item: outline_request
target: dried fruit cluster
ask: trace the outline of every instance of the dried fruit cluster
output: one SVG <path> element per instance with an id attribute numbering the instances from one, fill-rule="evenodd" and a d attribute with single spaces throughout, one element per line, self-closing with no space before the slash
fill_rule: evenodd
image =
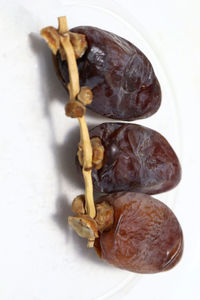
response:
<path id="1" fill-rule="evenodd" d="M 98 113 L 108 117 L 123 120 L 131 120 L 150 116 L 158 110 L 161 100 L 161 93 L 160 86 L 150 63 L 143 53 L 128 41 L 112 33 L 97 28 L 86 26 L 78 27 L 69 31 L 65 17 L 60 17 L 58 29 L 51 27 L 47 27 L 41 30 L 41 34 L 47 42 L 53 53 L 57 73 L 64 86 L 69 91 L 69 100 L 65 109 L 66 115 L 79 120 L 80 128 L 80 140 L 76 159 L 81 168 L 85 184 L 85 195 L 76 196 L 72 204 L 72 210 L 75 215 L 68 218 L 69 225 L 82 237 L 88 239 L 88 247 L 94 247 L 101 258 L 116 266 L 130 271 L 142 273 L 152 273 L 167 270 L 174 266 L 180 259 L 183 251 L 183 236 L 181 228 L 177 219 L 171 210 L 164 204 L 149 195 L 166 191 L 176 186 L 181 179 L 181 167 L 175 152 L 163 136 L 157 132 L 148 128 L 134 124 L 120 123 L 104 123 L 92 129 L 89 134 L 85 118 L 86 106 Z M 93 192 L 93 184 L 96 189 L 109 194 L 98 199 L 94 205 Z"/>

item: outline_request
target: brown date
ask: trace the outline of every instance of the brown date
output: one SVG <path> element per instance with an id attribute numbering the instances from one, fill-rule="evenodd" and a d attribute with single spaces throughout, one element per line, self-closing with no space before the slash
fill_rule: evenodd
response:
<path id="1" fill-rule="evenodd" d="M 181 228 L 177 219 L 171 210 L 163 203 L 148 195 L 126 192 L 121 192 L 104 196 L 99 199 L 100 202 L 104 201 L 109 203 L 114 209 L 114 222 L 111 229 L 100 234 L 100 237 L 95 242 L 95 247 L 98 255 L 109 263 L 117 267 L 131 271 L 141 273 L 152 273 L 159 272 L 171 269 L 181 258 L 183 250 L 183 236 Z"/>
<path id="2" fill-rule="evenodd" d="M 103 166 L 97 171 L 94 167 L 92 172 L 93 182 L 95 189 L 105 193 L 109 193 L 121 191 L 130 191 L 139 192 L 147 194 L 154 194 L 164 192 L 171 189 L 177 185 L 181 177 L 181 169 L 179 161 L 174 151 L 165 138 L 157 132 L 149 128 L 135 124 L 119 123 L 103 123 L 90 130 L 90 137 L 99 137 L 104 148 L 104 155 Z"/>
<path id="3" fill-rule="evenodd" d="M 160 105 L 161 99 L 161 91 L 159 83 L 156 77 L 151 64 L 144 54 L 132 44 L 126 40 L 114 34 L 94 27 L 86 26 L 82 26 L 71 29 L 71 31 L 86 35 L 88 47 L 84 55 L 77 60 L 80 78 L 80 86 L 88 86 L 92 89 L 93 95 L 93 102 L 86 107 L 100 114 L 110 118 L 122 120 L 133 120 L 148 117 L 157 111 Z M 59 77 L 65 85 L 69 82 L 67 62 L 62 59 L 59 51 L 55 59 Z"/>

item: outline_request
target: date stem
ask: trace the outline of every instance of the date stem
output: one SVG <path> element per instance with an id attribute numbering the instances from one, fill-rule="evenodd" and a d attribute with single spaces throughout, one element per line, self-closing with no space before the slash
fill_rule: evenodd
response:
<path id="1" fill-rule="evenodd" d="M 96 213 L 93 196 L 93 186 L 91 173 L 92 165 L 92 148 L 89 135 L 87 124 L 83 115 L 82 117 L 78 118 L 80 127 L 80 141 L 83 148 L 83 164 L 82 171 L 85 184 L 85 209 L 87 213 L 91 218 L 95 217 Z M 69 73 L 69 77 L 70 81 L 68 86 L 70 98 L 70 101 L 76 101 L 76 97 L 78 96 L 80 90 L 79 77 L 77 65 L 74 50 L 72 44 L 71 44 L 67 26 L 66 17 L 58 17 L 59 29 L 59 34 L 63 34 L 65 35 L 60 37 L 60 40 L 66 55 L 68 65 Z"/>
<path id="2" fill-rule="evenodd" d="M 58 17 L 58 31 L 60 35 L 62 35 L 68 32 L 68 28 L 66 16 L 60 16 L 62 17 Z"/>

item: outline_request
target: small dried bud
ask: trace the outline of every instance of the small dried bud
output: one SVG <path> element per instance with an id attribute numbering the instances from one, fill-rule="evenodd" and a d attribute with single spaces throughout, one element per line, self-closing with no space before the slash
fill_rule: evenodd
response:
<path id="1" fill-rule="evenodd" d="M 41 36 L 44 38 L 47 43 L 49 47 L 52 51 L 55 56 L 60 47 L 60 37 L 56 28 L 55 28 L 51 26 L 43 28 L 40 32 Z"/>
<path id="2" fill-rule="evenodd" d="M 95 137 L 91 139 L 91 143 L 93 151 L 93 153 L 92 162 L 94 166 L 96 169 L 100 169 L 101 168 L 103 164 L 104 154 L 104 148 L 101 142 L 100 138 L 96 137 Z"/>
<path id="3" fill-rule="evenodd" d="M 80 195 L 78 196 L 73 200 L 72 205 L 72 209 L 73 213 L 78 214 L 76 215 L 80 215 L 85 214 L 85 210 L 84 205 L 85 201 L 85 197 L 84 195 Z"/>
<path id="4" fill-rule="evenodd" d="M 96 205 L 96 214 L 95 221 L 96 221 L 98 226 L 98 230 L 101 232 L 108 230 L 112 227 L 114 220 L 114 211 L 112 206 L 107 203 L 108 202 L 103 201 L 103 202 Z"/>
<path id="5" fill-rule="evenodd" d="M 72 118 L 80 118 L 84 115 L 86 110 L 83 104 L 77 101 L 69 101 L 66 106 L 65 109 L 65 111 L 66 115 Z"/>
<path id="6" fill-rule="evenodd" d="M 80 216 L 68 217 L 68 221 L 69 225 L 73 228 L 80 237 L 87 238 L 88 240 L 88 247 L 93 247 L 95 239 L 98 237 L 98 231 L 97 224 L 95 220 L 86 215 L 82 215 Z"/>
<path id="7" fill-rule="evenodd" d="M 91 89 L 89 87 L 83 86 L 82 88 L 81 86 L 80 93 L 78 95 L 78 99 L 82 104 L 87 105 L 91 103 L 93 98 L 93 94 Z"/>

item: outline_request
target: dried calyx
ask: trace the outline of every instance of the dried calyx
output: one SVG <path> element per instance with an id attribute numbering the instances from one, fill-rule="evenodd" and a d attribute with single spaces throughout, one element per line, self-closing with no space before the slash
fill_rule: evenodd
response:
<path id="1" fill-rule="evenodd" d="M 93 154 L 92 159 L 93 167 L 97 169 L 97 170 L 101 168 L 103 166 L 104 152 L 104 146 L 103 146 L 100 138 L 98 137 L 93 137 L 91 140 L 92 150 L 93 148 Z"/>
<path id="2" fill-rule="evenodd" d="M 86 213 L 84 208 L 85 206 L 85 199 L 84 195 L 79 195 L 73 200 L 72 207 L 72 211 L 74 212 L 75 216 L 71 217 L 71 215 L 68 219 L 68 221 L 70 225 L 77 233 L 80 236 L 88 239 L 88 247 L 93 247 L 93 243 L 95 239 L 99 237 L 99 236 L 98 232 L 103 233 L 101 232 L 109 230 L 112 226 L 114 221 L 114 212 L 113 208 L 108 202 L 104 201 L 101 203 L 96 204 L 96 215 L 94 219 L 90 218 Z"/>
<path id="3" fill-rule="evenodd" d="M 78 101 L 69 101 L 66 106 L 65 109 L 65 111 L 66 115 L 72 118 L 80 118 L 84 116 L 86 111 L 85 106 L 81 103 Z"/>
<path id="4" fill-rule="evenodd" d="M 72 212 L 77 215 L 82 215 L 86 214 L 85 207 L 85 197 L 84 195 L 80 195 L 78 196 L 73 200 L 72 205 Z"/>
<path id="5" fill-rule="evenodd" d="M 93 247 L 94 241 L 98 236 L 98 231 L 97 224 L 94 219 L 93 219 L 86 215 L 79 215 L 71 217 L 73 216 L 68 217 L 68 222 L 70 226 L 74 229 L 79 236 L 84 238 L 88 239 L 88 244 L 86 245 L 90 248 L 91 247 Z"/>
<path id="6" fill-rule="evenodd" d="M 68 86 L 69 94 L 69 100 L 65 109 L 66 115 L 74 118 L 78 118 L 80 129 L 81 161 L 82 159 L 82 171 L 85 184 L 85 195 L 76 197 L 72 205 L 72 210 L 76 215 L 68 218 L 69 225 L 81 236 L 88 239 L 88 247 L 93 247 L 95 238 L 98 238 L 98 231 L 102 230 L 102 223 L 99 227 L 99 221 L 103 217 L 97 217 L 93 196 L 93 187 L 91 173 L 92 167 L 94 164 L 93 160 L 95 160 L 96 165 L 100 165 L 99 157 L 101 157 L 104 150 L 98 142 L 92 143 L 96 146 L 92 148 L 87 125 L 84 116 L 86 110 L 84 105 L 91 104 L 93 95 L 89 87 L 80 87 L 79 82 L 79 77 L 76 59 L 83 55 L 87 47 L 86 39 L 84 35 L 75 33 L 70 33 L 68 30 L 66 17 L 59 17 L 58 20 L 59 25 L 57 29 L 53 27 L 47 27 L 41 30 L 41 34 L 47 42 L 54 55 L 59 51 L 63 60 L 67 60 L 69 75 L 69 82 Z M 97 218 L 97 221 L 93 218 Z M 100 150 L 96 149 L 99 147 Z"/>
<path id="7" fill-rule="evenodd" d="M 101 142 L 101 139 L 98 137 L 93 137 L 92 139 L 91 137 L 92 155 L 92 167 L 98 170 L 103 167 L 104 151 L 104 147 Z M 83 166 L 83 148 L 81 142 L 80 144 L 79 142 L 77 155 L 80 165 Z"/>
<path id="8" fill-rule="evenodd" d="M 85 86 L 84 86 L 80 88 L 80 93 L 78 95 L 78 99 L 82 104 L 86 105 L 91 104 L 93 98 L 93 94 L 90 88 Z"/>
<path id="9" fill-rule="evenodd" d="M 103 231 L 107 231 L 108 230 L 112 227 L 114 220 L 114 210 L 113 208 L 108 202 L 104 201 L 103 202 L 96 204 L 96 215 L 95 220 L 97 223 L 98 231 L 102 233 Z"/>
<path id="10" fill-rule="evenodd" d="M 88 46 L 87 43 L 85 35 L 68 31 L 68 29 L 66 32 L 67 25 L 66 18 L 64 17 L 60 17 L 59 20 L 59 28 L 57 29 L 51 26 L 46 27 L 41 30 L 41 34 L 48 44 L 49 47 L 52 51 L 55 56 L 59 50 L 61 57 L 62 60 L 67 60 L 66 54 L 62 45 L 60 41 L 60 35 L 65 36 L 66 34 L 69 35 L 71 44 L 72 44 L 75 54 L 76 59 L 77 59 L 83 56 Z"/>

